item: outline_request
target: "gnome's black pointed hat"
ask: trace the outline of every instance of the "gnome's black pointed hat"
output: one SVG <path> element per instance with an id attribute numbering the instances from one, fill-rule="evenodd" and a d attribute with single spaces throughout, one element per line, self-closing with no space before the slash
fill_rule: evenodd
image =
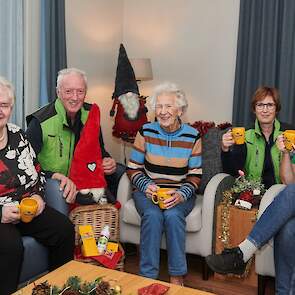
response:
<path id="1" fill-rule="evenodd" d="M 119 54 L 118 59 L 117 69 L 116 73 L 115 88 L 113 95 L 113 98 L 119 97 L 119 96 L 128 92 L 130 92 L 135 93 L 139 95 L 139 91 L 135 76 L 134 71 L 130 62 L 123 44 L 120 44 Z"/>

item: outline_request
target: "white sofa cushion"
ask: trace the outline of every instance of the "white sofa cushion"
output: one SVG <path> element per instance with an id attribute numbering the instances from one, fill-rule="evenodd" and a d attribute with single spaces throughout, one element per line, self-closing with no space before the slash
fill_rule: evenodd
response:
<path id="1" fill-rule="evenodd" d="M 197 202 L 196 200 L 196 205 L 193 209 L 191 213 L 187 216 L 186 221 L 187 222 L 186 227 L 186 231 L 189 232 L 196 232 L 200 230 L 202 226 L 202 218 L 201 214 L 202 210 L 202 206 L 203 196 L 198 195 Z M 133 199 L 129 199 L 124 205 L 121 209 L 122 219 L 125 223 L 131 224 L 133 225 L 140 226 L 141 219 L 135 207 Z"/>

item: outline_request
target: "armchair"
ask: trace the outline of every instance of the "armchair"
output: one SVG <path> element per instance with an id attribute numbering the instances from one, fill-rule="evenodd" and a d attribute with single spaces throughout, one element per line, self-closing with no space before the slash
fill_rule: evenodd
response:
<path id="1" fill-rule="evenodd" d="M 33 238 L 28 236 L 23 236 L 24 255 L 23 262 L 20 276 L 19 283 L 22 284 L 43 273 L 48 271 L 48 253 L 47 249 Z M 47 179 L 45 190 L 45 199 L 47 204 L 53 208 L 66 215 L 68 215 L 68 206 L 63 197 L 62 192 L 58 193 L 59 191 L 59 181 L 51 179 Z"/>
<path id="2" fill-rule="evenodd" d="M 213 244 L 212 240 L 214 227 L 214 215 L 215 207 L 222 196 L 222 191 L 225 189 L 224 186 L 232 186 L 232 177 L 221 172 L 220 148 L 219 144 L 222 132 L 216 128 L 211 128 L 203 138 L 202 148 L 203 164 L 203 175 L 202 180 L 194 209 L 186 218 L 187 223 L 186 228 L 186 253 L 196 254 L 202 257 L 203 279 L 208 279 L 208 269 L 204 258 L 208 255 L 212 253 Z M 132 187 L 126 174 L 124 174 L 119 183 L 117 200 L 122 204 L 120 215 L 120 241 L 133 243 L 138 245 L 140 242 L 140 217 L 137 212 L 132 197 Z M 161 248 L 166 249 L 166 242 L 163 237 Z"/>
<path id="3" fill-rule="evenodd" d="M 265 282 L 266 277 L 275 277 L 274 255 L 273 250 L 273 239 L 272 239 L 258 251 L 256 252 L 255 259 L 255 269 L 258 276 L 258 295 L 263 295 L 265 292 Z M 277 195 L 281 191 L 287 186 L 282 184 L 281 184 L 277 184 L 272 186 L 267 190 L 262 199 L 259 208 L 258 215 L 258 219 L 265 210 L 270 204 Z"/>

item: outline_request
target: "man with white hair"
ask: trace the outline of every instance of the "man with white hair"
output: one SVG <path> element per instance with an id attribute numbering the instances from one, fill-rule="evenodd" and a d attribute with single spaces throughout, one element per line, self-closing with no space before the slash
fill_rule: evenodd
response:
<path id="1" fill-rule="evenodd" d="M 70 68 L 59 71 L 57 79 L 57 99 L 27 117 L 27 121 L 28 127 L 26 131 L 28 137 L 37 155 L 42 168 L 45 172 L 47 178 L 51 178 L 60 181 L 59 185 L 64 197 L 68 203 L 74 203 L 76 196 L 76 186 L 68 176 L 74 151 L 77 144 L 80 138 L 80 134 L 87 119 L 92 104 L 85 103 L 85 99 L 87 90 L 87 81 L 86 74 L 81 70 L 74 68 Z M 99 139 L 102 157 L 102 165 L 106 179 L 110 188 L 116 189 L 117 175 L 115 174 L 117 166 L 115 161 L 105 149 L 101 131 Z"/>

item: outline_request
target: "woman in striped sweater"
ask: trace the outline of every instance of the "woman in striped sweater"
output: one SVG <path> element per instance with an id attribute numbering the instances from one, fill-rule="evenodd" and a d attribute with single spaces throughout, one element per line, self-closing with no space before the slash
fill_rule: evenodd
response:
<path id="1" fill-rule="evenodd" d="M 127 172 L 130 179 L 135 188 L 133 195 L 136 208 L 141 217 L 140 260 L 140 275 L 151 278 L 157 278 L 159 272 L 160 248 L 163 231 L 165 232 L 168 257 L 168 269 L 171 283 L 183 284 L 183 277 L 187 271 L 185 251 L 185 233 L 186 223 L 185 218 L 194 207 L 197 190 L 202 172 L 201 167 L 201 141 L 200 136 L 196 130 L 190 126 L 181 122 L 180 118 L 187 109 L 187 102 L 184 92 L 173 83 L 165 83 L 156 87 L 150 102 L 157 118 L 156 122 L 144 124 L 137 134 L 131 154 Z M 152 202 L 152 197 L 157 191 L 159 187 L 169 187 L 171 197 L 164 201 L 166 209 L 162 209 Z"/>

